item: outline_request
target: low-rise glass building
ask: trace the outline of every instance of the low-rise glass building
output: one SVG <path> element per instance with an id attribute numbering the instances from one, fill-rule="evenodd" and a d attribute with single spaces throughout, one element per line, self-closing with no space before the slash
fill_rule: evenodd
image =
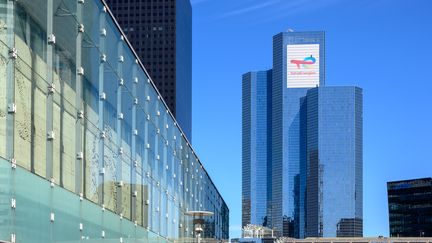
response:
<path id="1" fill-rule="evenodd" d="M 387 182 L 388 202 L 389 216 L 390 236 L 395 237 L 432 237 L 432 178 L 423 178 L 419 179 Z"/>
<path id="2" fill-rule="evenodd" d="M 277 243 L 428 243 L 432 242 L 432 238 L 420 237 L 403 238 L 395 237 L 384 237 L 381 236 L 377 237 L 349 237 L 327 238 L 321 238 L 323 237 L 315 238 L 313 237 L 304 239 L 282 238 L 278 239 Z"/>
<path id="3" fill-rule="evenodd" d="M 193 237 L 192 218 L 184 214 L 189 210 L 205 210 L 214 212 L 214 216 L 206 218 L 203 238 L 228 239 L 229 210 L 174 118 L 104 2 L 100 0 L 24 0 L 18 1 L 0 0 L 0 241 L 15 242 L 112 242 L 183 241 Z"/>

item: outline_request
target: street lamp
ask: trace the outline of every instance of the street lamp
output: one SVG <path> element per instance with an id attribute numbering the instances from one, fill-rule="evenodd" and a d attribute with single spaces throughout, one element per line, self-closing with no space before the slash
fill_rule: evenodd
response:
<path id="1" fill-rule="evenodd" d="M 193 221 L 194 227 L 195 236 L 197 239 L 197 243 L 200 243 L 201 237 L 201 235 L 203 232 L 204 217 L 209 217 L 214 215 L 214 213 L 213 212 L 205 211 L 189 211 L 184 214 L 193 217 Z"/>

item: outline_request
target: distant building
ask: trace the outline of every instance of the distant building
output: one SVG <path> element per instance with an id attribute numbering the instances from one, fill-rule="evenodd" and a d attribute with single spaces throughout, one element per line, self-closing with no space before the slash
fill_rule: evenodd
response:
<path id="1" fill-rule="evenodd" d="M 132 1 L 120 0 L 105 0 L 108 5 L 115 15 L 116 19 L 127 36 L 131 43 L 153 80 L 164 99 L 190 141 L 192 141 L 192 8 L 189 0 L 136 0 Z"/>
<path id="2" fill-rule="evenodd" d="M 363 165 L 362 153 L 363 149 L 362 133 L 363 121 L 363 102 L 362 89 L 350 86 L 346 87 L 333 87 L 328 86 L 309 89 L 302 105 L 302 112 L 305 119 L 300 118 L 303 128 L 302 133 L 306 139 L 306 165 L 300 168 L 302 174 L 306 174 L 306 202 L 305 206 L 306 216 L 306 237 L 363 237 L 362 207 L 363 183 L 362 175 Z"/>
<path id="3" fill-rule="evenodd" d="M 232 243 L 236 242 L 237 243 L 274 243 L 277 239 L 274 234 L 274 231 L 270 228 L 259 225 L 248 224 L 248 225 L 242 227 L 242 238 L 238 238 L 232 239 L 231 240 Z"/>
<path id="4" fill-rule="evenodd" d="M 397 237 L 432 237 L 432 178 L 419 179 L 389 182 L 387 183 L 389 215 L 390 236 Z"/>
<path id="5" fill-rule="evenodd" d="M 301 104 L 301 98 L 305 96 L 310 88 L 325 85 L 325 32 L 321 31 L 297 32 L 288 31 L 277 34 L 273 38 L 273 68 L 272 101 L 271 158 L 272 168 L 271 201 L 269 212 L 271 227 L 275 229 L 276 233 L 281 236 L 300 238 L 305 237 L 305 214 L 304 210 L 305 204 L 305 174 L 300 174 L 300 166 L 305 165 L 303 149 L 306 141 L 301 135 L 301 116 L 300 112 Z"/>
<path id="6" fill-rule="evenodd" d="M 338 238 L 307 238 L 302 240 L 290 238 L 281 238 L 276 241 L 278 243 L 432 243 L 432 238 L 418 238 L 420 237 L 414 238 L 399 238 L 377 237 L 367 237 L 363 238 L 359 237 L 342 237 Z"/>
<path id="7" fill-rule="evenodd" d="M 271 168 L 267 163 L 271 161 L 269 146 L 271 145 L 269 141 L 270 135 L 269 131 L 271 123 L 271 96 L 272 70 L 267 71 L 251 72 L 243 75 L 243 86 L 242 91 L 243 95 L 242 104 L 242 119 L 243 123 L 242 132 L 242 164 L 243 168 L 242 173 L 242 225 L 243 227 L 249 224 L 267 226 L 267 205 L 269 189 L 270 184 L 268 175 Z"/>
<path id="8" fill-rule="evenodd" d="M 231 243 L 272 243 L 276 242 L 277 239 L 275 238 L 269 238 L 265 237 L 263 238 L 235 238 L 230 240 Z"/>
<path id="9" fill-rule="evenodd" d="M 362 133 L 363 125 L 362 89 L 357 87 L 335 87 L 325 86 L 325 33 L 321 31 L 307 32 L 288 31 L 273 36 L 273 68 L 271 72 L 271 83 L 268 82 L 269 76 L 265 72 L 248 72 L 243 77 L 243 225 L 250 223 L 263 225 L 273 229 L 275 236 L 296 238 L 315 237 L 361 237 L 363 233 L 362 181 L 363 147 Z"/>
<path id="10" fill-rule="evenodd" d="M 269 237 L 247 237 L 231 239 L 231 243 L 286 243 L 432 243 L 432 237 L 381 237 L 383 236 L 375 237 L 342 237 L 332 238 L 312 237 L 304 239 L 299 239 L 284 237 L 277 238 Z"/>

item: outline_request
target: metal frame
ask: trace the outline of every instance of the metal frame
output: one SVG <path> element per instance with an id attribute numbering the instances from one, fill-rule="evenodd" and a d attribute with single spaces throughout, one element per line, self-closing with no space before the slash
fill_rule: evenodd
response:
<path id="1" fill-rule="evenodd" d="M 53 143 L 54 137 L 49 137 L 55 134 L 49 135 L 53 130 L 53 105 L 54 93 L 49 90 L 47 91 L 46 110 L 46 131 L 47 135 L 46 154 L 46 178 L 53 178 Z M 53 78 L 53 61 L 54 43 L 50 43 L 48 39 L 46 40 L 47 56 L 47 79 L 48 85 L 54 85 Z M 47 37 L 53 34 L 53 0 L 47 0 Z M 53 88 L 53 86 L 48 86 L 47 89 Z"/>
<path id="2" fill-rule="evenodd" d="M 7 17 L 6 21 L 7 29 L 7 45 L 9 49 L 9 58 L 6 69 L 7 69 L 6 89 L 7 101 L 8 106 L 15 106 L 15 64 L 16 56 L 12 56 L 13 54 L 17 55 L 17 51 L 15 47 L 14 21 L 15 1 L 7 1 Z M 9 159 L 14 159 L 14 134 L 15 112 L 8 112 L 6 119 L 7 135 L 8 139 L 10 139 L 8 143 L 6 143 L 6 152 Z"/>
<path id="3" fill-rule="evenodd" d="M 105 154 L 105 135 L 106 137 L 104 123 L 105 123 L 104 116 L 104 112 L 105 100 L 99 98 L 98 104 L 99 114 L 98 128 L 101 133 L 99 137 L 98 150 L 99 150 L 98 167 L 99 171 L 98 174 L 99 184 L 104 185 L 105 175 L 103 172 L 105 167 L 105 162 L 104 158 Z M 106 11 L 101 11 L 99 18 L 99 28 L 101 32 L 99 35 L 99 49 L 102 53 L 102 55 L 105 55 L 106 48 L 105 45 L 106 40 L 106 36 L 102 34 L 102 31 L 105 30 L 106 20 Z M 104 91 L 104 76 L 106 65 L 105 66 L 106 57 L 101 56 L 99 67 L 99 78 L 98 83 L 99 93 Z M 98 201 L 100 205 L 104 205 L 104 186 L 101 186 L 98 192 Z M 105 60 L 102 59 L 105 58 Z"/>
<path id="4" fill-rule="evenodd" d="M 123 159 L 122 152 L 122 124 L 123 118 L 120 118 L 120 115 L 123 116 L 122 111 L 122 99 L 123 85 L 119 83 L 117 87 L 116 96 L 117 94 L 117 112 L 116 129 L 117 139 L 116 143 L 117 147 L 120 151 L 117 151 L 117 155 L 116 178 L 116 182 L 122 183 L 122 174 L 123 170 L 122 165 L 122 157 Z M 123 74 L 123 37 L 118 41 L 117 46 L 118 55 L 117 72 L 120 80 L 117 81 L 122 80 Z M 122 208 L 122 188 L 120 185 L 116 185 L 117 194 L 116 207 L 116 214 L 122 214 L 123 209 Z"/>
<path id="5" fill-rule="evenodd" d="M 8 109 L 12 108 L 6 116 L 6 135 L 9 140 L 6 144 L 6 156 L 10 159 L 11 163 L 11 184 L 16 183 L 16 175 L 15 171 L 16 165 L 16 161 L 14 157 L 14 129 L 16 108 L 15 99 L 15 62 L 18 54 L 15 48 L 15 35 L 14 24 L 15 1 L 7 1 L 6 5 L 7 7 L 7 16 L 6 23 L 7 27 L 6 31 L 7 39 L 7 45 L 9 49 L 9 59 L 6 66 L 6 87 L 7 105 L 12 107 L 8 107 Z M 11 215 L 11 223 L 15 225 L 16 219 L 15 210 L 12 210 Z M 16 198 L 15 187 L 11 187 L 10 194 L 11 198 Z M 15 241 L 15 232 L 11 232 L 11 241 Z M 5 241 L 5 243 L 11 243 L 6 241 Z"/>
<path id="6" fill-rule="evenodd" d="M 146 169 L 150 174 L 150 167 L 145 168 L 143 164 L 142 167 L 142 173 L 141 171 L 142 179 L 142 185 L 148 185 L 147 186 L 147 198 L 145 199 L 144 196 L 144 186 L 142 188 L 142 193 L 143 201 L 146 200 L 149 200 L 149 195 L 151 195 L 151 191 L 150 187 L 151 183 L 146 174 Z M 151 206 L 150 206 L 145 203 L 144 202 L 143 213 L 143 220 L 144 218 L 144 209 L 145 211 L 146 209 L 148 218 L 147 222 L 144 222 L 143 226 L 148 228 L 151 224 L 151 223 L 152 213 Z M 149 141 L 149 126 L 150 122 L 149 121 L 144 123 L 144 143 L 148 143 Z M 143 161 L 149 161 L 149 149 L 145 149 L 144 148 Z M 144 95 L 148 95 L 149 91 L 149 87 L 147 84 L 145 87 Z M 148 111 L 149 109 L 149 102 L 146 101 L 143 108 Z M 149 163 L 146 164 L 149 165 Z"/>
<path id="7" fill-rule="evenodd" d="M 84 2 L 77 0 L 77 11 L 76 16 L 78 23 L 77 29 L 76 46 L 76 66 L 77 70 L 76 77 L 76 85 L 75 89 L 76 95 L 75 106 L 78 112 L 83 112 L 82 85 L 84 73 L 80 73 L 83 71 L 82 66 L 82 52 L 83 30 L 81 30 L 83 18 L 83 6 Z M 76 153 L 75 176 L 75 191 L 77 194 L 82 193 L 83 161 L 84 161 L 82 140 L 83 136 L 83 120 L 84 118 L 77 115 L 75 128 L 76 142 L 75 149 Z"/>
<path id="8" fill-rule="evenodd" d="M 132 108 L 132 134 L 131 155 L 132 161 L 130 171 L 131 179 L 131 183 L 130 194 L 132 195 L 131 200 L 131 210 L 132 218 L 131 216 L 132 221 L 136 222 L 137 217 L 136 213 L 137 197 L 134 193 L 138 193 L 136 187 L 136 180 L 138 171 L 137 159 L 137 155 L 136 142 L 139 131 L 137 127 L 137 107 L 139 101 L 137 95 L 137 86 L 139 81 L 137 75 L 137 66 L 138 60 L 133 67 L 132 74 L 133 81 L 132 88 L 132 94 L 134 101 Z"/>

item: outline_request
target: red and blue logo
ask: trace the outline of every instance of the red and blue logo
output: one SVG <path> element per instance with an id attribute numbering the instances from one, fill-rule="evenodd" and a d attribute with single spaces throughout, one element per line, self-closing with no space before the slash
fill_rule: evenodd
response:
<path id="1" fill-rule="evenodd" d="M 300 65 L 304 68 L 311 68 L 311 64 L 312 65 L 316 63 L 316 58 L 311 55 L 310 57 L 307 57 L 302 60 L 291 60 L 290 63 L 293 64 L 297 65 L 297 68 L 300 69 Z"/>

